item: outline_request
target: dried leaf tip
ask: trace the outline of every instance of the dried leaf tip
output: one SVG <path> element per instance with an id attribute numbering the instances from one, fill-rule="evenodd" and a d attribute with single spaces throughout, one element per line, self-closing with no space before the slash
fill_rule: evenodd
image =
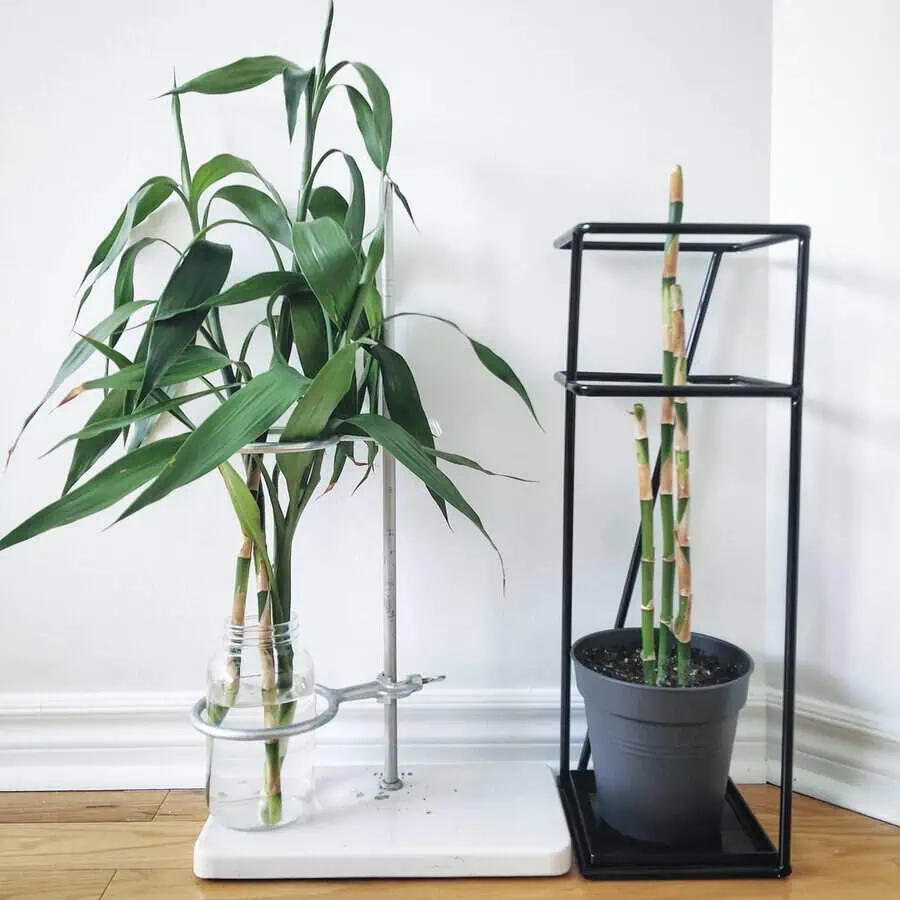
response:
<path id="1" fill-rule="evenodd" d="M 78 385 L 70 390 L 60 402 L 57 407 L 58 408 L 76 398 L 85 392 L 85 388 L 84 385 Z"/>
<path id="2" fill-rule="evenodd" d="M 669 199 L 670 203 L 683 203 L 683 173 L 680 165 L 676 165 L 672 170 L 669 177 Z"/>

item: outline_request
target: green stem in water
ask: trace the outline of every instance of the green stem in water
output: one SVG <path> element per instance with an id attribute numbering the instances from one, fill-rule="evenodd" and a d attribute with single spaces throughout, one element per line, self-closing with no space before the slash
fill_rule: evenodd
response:
<path id="1" fill-rule="evenodd" d="M 274 646 L 271 597 L 266 567 L 257 555 L 258 602 L 261 611 L 260 619 L 261 690 L 263 705 L 264 725 L 268 728 L 277 727 L 280 723 L 277 686 L 276 657 Z M 263 823 L 272 826 L 280 824 L 282 811 L 281 770 L 281 755 L 279 739 L 265 741 L 265 756 L 263 780 L 263 794 L 260 805 L 260 818 Z"/>
<path id="2" fill-rule="evenodd" d="M 641 517 L 641 583 L 642 591 L 641 614 L 642 658 L 645 684 L 655 684 L 657 673 L 654 628 L 654 604 L 653 599 L 655 554 L 653 528 L 653 496 L 649 460 L 649 443 L 644 405 L 636 402 L 631 410 L 635 423 L 635 442 Z"/>
<path id="3" fill-rule="evenodd" d="M 672 397 L 662 397 L 661 402 L 660 487 L 659 492 L 662 535 L 662 573 L 657 678 L 657 683 L 663 685 L 668 681 L 673 629 L 673 606 L 676 573 L 675 542 L 675 527 L 673 501 L 674 474 L 673 467 L 673 443 L 675 423 L 674 405 Z M 662 281 L 662 384 L 669 386 L 674 384 L 675 360 L 673 342 L 671 291 L 676 279 L 679 244 L 679 236 L 675 234 L 666 235 Z M 683 179 L 681 167 L 677 165 L 670 174 L 668 222 L 677 224 L 681 221 L 683 205 Z"/>
<path id="4" fill-rule="evenodd" d="M 677 643 L 677 664 L 678 684 L 685 687 L 691 681 L 691 646 L 692 586 L 690 548 L 690 463 L 688 405 L 685 397 L 676 397 L 674 402 L 675 418 L 675 464 L 677 480 L 677 501 L 675 537 L 679 603 L 674 625 L 674 633 Z M 687 384 L 687 362 L 685 354 L 685 335 L 682 290 L 677 284 L 672 287 L 673 332 L 675 361 L 675 385 Z"/>

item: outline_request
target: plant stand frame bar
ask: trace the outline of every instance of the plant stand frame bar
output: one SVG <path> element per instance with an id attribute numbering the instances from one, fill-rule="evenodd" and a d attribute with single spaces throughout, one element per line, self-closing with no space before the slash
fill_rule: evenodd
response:
<path id="1" fill-rule="evenodd" d="M 554 241 L 554 246 L 571 252 L 566 368 L 554 377 L 565 389 L 562 580 L 560 765 L 559 786 L 582 874 L 588 879 L 737 878 L 785 878 L 791 873 L 791 843 L 798 569 L 800 481 L 803 394 L 810 230 L 806 225 L 671 223 L 587 223 L 577 225 Z M 629 840 L 608 827 L 595 814 L 593 774 L 587 769 L 591 755 L 589 739 L 584 740 L 577 768 L 570 770 L 571 718 L 571 669 L 574 538 L 576 402 L 578 397 L 651 397 L 675 395 L 693 397 L 728 397 L 781 398 L 790 400 L 789 486 L 788 491 L 781 763 L 778 844 L 773 845 L 733 783 L 729 779 L 720 835 L 702 846 L 668 848 Z M 688 365 L 693 361 L 709 307 L 723 255 L 762 249 L 788 242 L 797 242 L 792 371 L 789 384 L 741 375 L 690 375 L 687 386 L 663 387 L 659 373 L 579 371 L 578 356 L 583 252 L 588 251 L 663 252 L 663 240 L 620 240 L 618 235 L 661 236 L 672 233 L 712 239 L 681 242 L 680 252 L 711 254 L 710 261 L 688 342 Z M 613 627 L 623 628 L 637 577 L 640 552 L 638 533 Z M 654 499 L 658 490 L 659 458 L 653 476 Z"/>

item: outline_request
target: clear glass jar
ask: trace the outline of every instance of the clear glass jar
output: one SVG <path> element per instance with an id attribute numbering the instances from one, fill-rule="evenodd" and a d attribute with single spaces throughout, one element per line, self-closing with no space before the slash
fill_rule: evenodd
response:
<path id="1" fill-rule="evenodd" d="M 272 626 L 248 616 L 243 624 L 226 623 L 222 648 L 210 660 L 207 675 L 207 714 L 210 721 L 225 728 L 256 729 L 287 725 L 315 716 L 314 663 L 305 649 L 297 645 L 298 621 Z M 209 814 L 227 827 L 242 830 L 272 829 L 309 816 L 312 809 L 314 738 L 313 731 L 290 738 L 265 742 L 208 738 L 206 795 Z"/>

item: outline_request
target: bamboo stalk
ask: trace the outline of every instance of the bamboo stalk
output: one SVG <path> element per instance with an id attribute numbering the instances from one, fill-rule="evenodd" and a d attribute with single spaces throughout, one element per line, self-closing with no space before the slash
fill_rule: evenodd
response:
<path id="1" fill-rule="evenodd" d="M 236 560 L 235 579 L 231 620 L 231 626 L 242 626 L 244 622 L 245 610 L 251 560 L 252 540 L 245 534 Z M 226 673 L 225 696 L 227 701 L 224 705 L 209 703 L 207 707 L 207 717 L 212 724 L 219 725 L 224 721 L 237 696 L 240 684 L 241 651 L 239 643 L 236 657 L 233 646 L 229 646 L 226 664 Z M 210 799 L 210 786 L 215 748 L 214 738 L 207 738 L 208 747 L 205 792 L 207 807 Z"/>
<path id="2" fill-rule="evenodd" d="M 653 516 L 653 495 L 649 459 L 649 441 L 646 424 L 646 412 L 643 404 L 635 403 L 631 411 L 635 422 L 635 441 L 639 494 L 641 513 L 641 538 L 642 542 L 641 573 L 642 596 L 641 607 L 641 625 L 642 647 L 641 653 L 645 683 L 654 684 L 656 680 L 656 661 L 654 627 L 654 570 L 655 558 Z"/>
<path id="3" fill-rule="evenodd" d="M 256 553 L 258 600 L 260 609 L 259 640 L 261 667 L 261 688 L 265 728 L 270 728 L 279 726 L 279 712 L 277 700 L 277 684 L 272 615 L 272 603 L 266 566 Z M 264 787 L 264 798 L 261 804 L 260 814 L 264 824 L 275 825 L 281 821 L 282 806 L 280 741 L 276 739 L 265 741 Z"/>
<path id="4" fill-rule="evenodd" d="M 691 636 L 692 596 L 690 542 L 690 462 L 688 408 L 686 397 L 676 397 L 674 402 L 675 416 L 675 464 L 677 476 L 677 501 L 675 538 L 679 597 L 678 610 L 674 625 L 674 635 L 677 643 L 678 675 L 678 684 L 682 686 L 689 684 L 691 671 Z M 675 385 L 687 384 L 687 362 L 685 352 L 685 334 L 682 289 L 675 284 L 672 289 L 673 332 L 675 359 Z"/>
<path id="5" fill-rule="evenodd" d="M 673 625 L 673 604 L 676 571 L 673 498 L 673 440 L 675 421 L 673 398 L 664 396 L 661 400 L 661 425 L 659 498 L 662 532 L 662 571 L 657 679 L 658 684 L 666 684 L 668 677 Z M 675 359 L 673 341 L 671 293 L 677 278 L 679 239 L 677 234 L 666 235 L 662 279 L 662 384 L 670 386 L 674 384 Z M 677 165 L 670 174 L 668 222 L 677 224 L 681 221 L 683 205 L 683 177 L 681 167 Z"/>
<path id="6" fill-rule="evenodd" d="M 231 620 L 232 628 L 243 627 L 244 623 L 253 544 L 251 538 L 245 534 L 236 562 L 235 580 Z M 228 706 L 232 706 L 238 693 L 240 684 L 241 656 L 241 647 L 238 643 L 237 653 L 230 652 L 227 658 L 227 669 L 226 676 L 227 680 L 226 691 Z"/>

